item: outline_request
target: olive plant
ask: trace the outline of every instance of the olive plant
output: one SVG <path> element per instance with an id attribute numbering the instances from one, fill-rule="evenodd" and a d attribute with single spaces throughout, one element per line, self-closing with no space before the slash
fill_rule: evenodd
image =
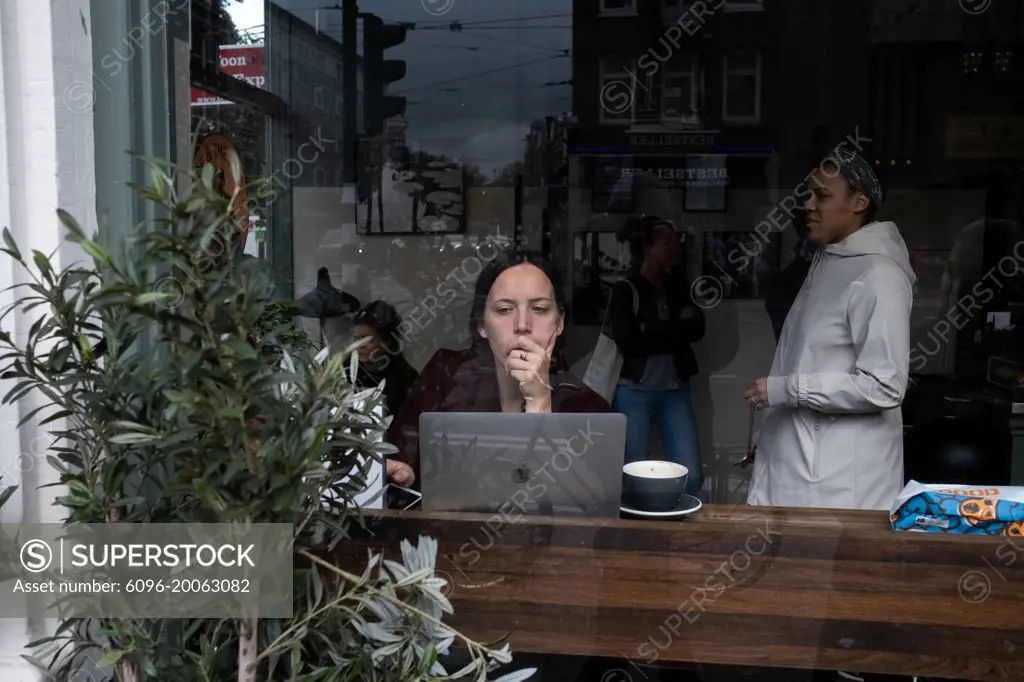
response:
<path id="1" fill-rule="evenodd" d="M 12 568 L 16 559 L 13 545 L 5 542 L 0 542 L 0 584 L 17 577 L 17 572 Z M 4 506 L 17 490 L 18 486 L 14 485 L 8 486 L 2 485 L 2 477 L 0 477 L 0 510 Z"/>
<path id="2" fill-rule="evenodd" d="M 353 383 L 356 353 L 314 349 L 289 323 L 290 307 L 274 300 L 268 275 L 238 252 L 234 199 L 216 191 L 212 167 L 203 168 L 180 197 L 167 164 L 147 159 L 152 183 L 134 189 L 155 206 L 156 219 L 114 250 L 87 235 L 70 214 L 58 212 L 69 238 L 87 255 L 87 262 L 55 267 L 44 253 L 24 254 L 5 229 L 3 251 L 28 273 L 5 316 L 17 310 L 35 321 L 22 340 L 0 332 L 0 372 L 15 385 L 3 400 L 12 403 L 35 391 L 43 406 L 25 417 L 50 430 L 55 440 L 46 460 L 59 471 L 66 525 L 89 523 L 289 523 L 294 527 L 294 614 L 292 618 L 116 619 L 63 618 L 55 635 L 32 643 L 30 659 L 59 681 L 73 681 L 90 659 L 121 682 L 152 681 L 167 682 L 285 680 L 309 681 L 487 679 L 512 662 L 507 641 L 482 645 L 442 623 L 453 608 L 442 592 L 445 582 L 435 575 L 436 540 L 426 537 L 401 542 L 402 562 L 371 556 L 360 575 L 331 562 L 351 523 L 363 523 L 353 497 L 364 488 L 371 465 L 392 450 L 380 437 L 388 425 L 378 410 L 381 388 L 362 390 Z M 470 652 L 472 661 L 461 671 L 446 671 L 437 659 L 456 643 Z M 529 678 L 533 669 L 503 674 L 503 682 Z"/>

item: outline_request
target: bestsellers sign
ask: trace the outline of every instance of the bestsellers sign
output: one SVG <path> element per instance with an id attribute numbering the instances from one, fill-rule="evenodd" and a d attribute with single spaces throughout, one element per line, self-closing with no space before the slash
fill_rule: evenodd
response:
<path id="1" fill-rule="evenodd" d="M 228 45 L 219 47 L 219 59 L 220 71 L 260 89 L 266 89 L 266 73 L 264 55 L 264 49 L 262 45 Z M 209 106 L 229 104 L 233 102 L 194 87 L 191 90 L 191 106 Z"/>

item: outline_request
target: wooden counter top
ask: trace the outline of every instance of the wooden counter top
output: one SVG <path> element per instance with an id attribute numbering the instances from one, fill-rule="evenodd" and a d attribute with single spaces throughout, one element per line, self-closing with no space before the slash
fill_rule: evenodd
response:
<path id="1" fill-rule="evenodd" d="M 449 597 L 456 611 L 449 623 L 479 641 L 494 640 L 513 628 L 512 651 L 627 658 L 635 664 L 684 661 L 740 665 L 830 669 L 981 680 L 1024 680 L 1024 562 L 1024 538 L 891 532 L 885 512 L 708 505 L 685 521 L 599 520 L 382 511 L 369 522 L 373 537 L 354 527 L 352 541 L 340 544 L 334 559 L 344 566 L 363 569 L 367 547 L 397 556 L 400 539 L 428 535 L 439 540 L 437 571 L 453 585 Z"/>

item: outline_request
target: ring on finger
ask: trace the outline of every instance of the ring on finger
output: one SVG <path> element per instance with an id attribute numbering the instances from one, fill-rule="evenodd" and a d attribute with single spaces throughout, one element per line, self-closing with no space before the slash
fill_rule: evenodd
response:
<path id="1" fill-rule="evenodd" d="M 525 361 L 528 360 L 528 354 L 526 351 L 522 351 L 520 356 L 521 360 Z"/>

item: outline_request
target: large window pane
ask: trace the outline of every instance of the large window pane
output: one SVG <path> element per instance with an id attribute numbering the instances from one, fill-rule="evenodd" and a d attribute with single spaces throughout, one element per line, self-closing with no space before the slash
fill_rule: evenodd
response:
<path id="1" fill-rule="evenodd" d="M 157 51 L 128 50 L 123 39 L 143 15 L 96 2 L 92 28 L 99 79 L 96 124 L 99 207 L 125 226 L 143 217 L 123 185 L 143 178 L 124 150 L 189 159 L 231 145 L 242 158 L 243 178 L 219 178 L 225 188 L 267 177 L 272 193 L 246 205 L 247 254 L 262 260 L 278 280 L 281 297 L 308 302 L 301 325 L 337 353 L 359 335 L 353 312 L 377 300 L 395 309 L 392 341 L 416 373 L 467 349 L 515 360 L 472 315 L 479 274 L 495 249 L 540 251 L 551 260 L 567 310 L 551 363 L 568 378 L 583 378 L 611 314 L 610 293 L 626 278 L 647 292 L 626 326 L 623 367 L 609 408 L 643 425 L 641 440 L 625 441 L 609 466 L 617 480 L 629 451 L 654 460 L 687 458 L 709 505 L 747 503 L 756 471 L 769 471 L 818 505 L 846 503 L 814 486 L 829 478 L 844 491 L 862 474 L 856 441 L 876 433 L 868 420 L 902 419 L 888 436 L 887 485 L 902 478 L 989 487 L 1024 484 L 1010 441 L 1014 382 L 1022 369 L 1021 160 L 1019 11 L 1014 3 L 962 2 L 910 11 L 883 3 L 693 2 L 689 0 L 490 0 L 357 1 L 355 19 L 346 23 L 341 0 L 196 0 Z M 824 295 L 820 286 L 882 257 L 874 251 L 854 256 L 862 220 L 895 224 L 917 284 L 907 309 L 910 356 L 899 406 L 858 391 L 873 375 L 851 353 L 881 348 L 866 330 L 853 331 L 857 298 L 844 286 Z M 743 395 L 755 380 L 768 377 L 773 401 L 793 392 L 770 416 L 791 418 L 793 451 L 809 448 L 807 459 L 760 459 L 753 467 L 737 468 L 762 424 Z M 818 656 L 829 626 L 816 603 L 778 603 L 800 628 L 770 630 L 791 667 L 852 661 L 834 647 Z M 823 224 L 876 196 L 847 169 L 835 192 L 812 192 L 824 159 L 840 146 L 861 156 L 884 190 L 881 203 L 825 234 Z M 715 639 L 744 597 L 737 590 L 689 625 L 717 663 L 732 663 L 730 644 Z M 926 658 L 959 674 L 954 655 L 921 644 L 911 657 L 857 639 L 878 672 L 898 657 L 901 675 Z M 472 412 L 522 408 L 479 388 L 439 398 L 429 411 Z M 703 336 L 680 332 L 685 297 L 704 318 Z M 631 411 L 628 399 L 655 404 L 666 395 L 681 411 Z M 866 421 L 848 437 L 835 437 L 834 425 L 857 417 Z M 986 662 L 1009 669 L 1015 653 L 993 649 Z M 784 457 L 779 431 L 758 450 Z M 886 290 L 871 304 L 883 309 L 906 292 Z M 821 600 L 839 602 L 837 583 L 817 589 Z M 513 322 L 520 337 L 534 332 L 526 315 Z M 871 512 L 882 529 L 890 519 L 880 502 Z M 465 490 L 485 486 L 485 476 L 466 476 Z M 834 519 L 807 504 L 800 517 Z M 960 641 L 935 623 L 938 641 Z M 827 450 L 850 454 L 845 458 L 818 457 Z M 497 320 L 494 300 L 482 315 Z"/>

